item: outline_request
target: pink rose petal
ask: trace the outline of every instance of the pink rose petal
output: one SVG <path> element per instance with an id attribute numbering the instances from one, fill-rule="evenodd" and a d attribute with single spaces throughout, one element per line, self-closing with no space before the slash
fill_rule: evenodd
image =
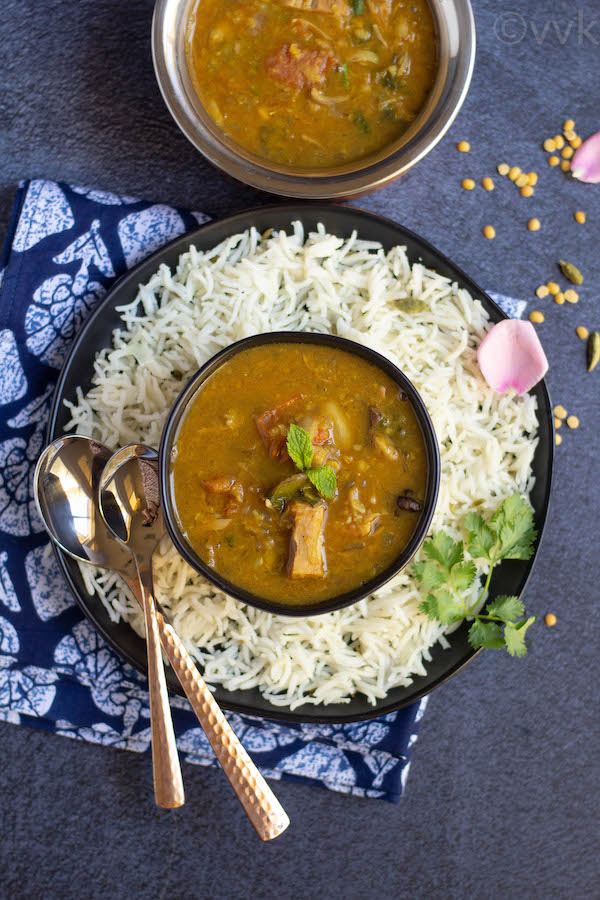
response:
<path id="1" fill-rule="evenodd" d="M 479 346 L 477 354 L 480 369 L 488 385 L 496 392 L 503 393 L 512 388 L 520 395 L 528 391 L 543 378 L 548 369 L 548 362 L 536 331 L 531 323 L 515 319 L 507 319 L 495 324 Z"/>
<path id="2" fill-rule="evenodd" d="M 583 143 L 573 157 L 571 167 L 571 172 L 574 177 L 583 182 L 590 183 L 600 183 L 600 132 L 597 132 Z"/>

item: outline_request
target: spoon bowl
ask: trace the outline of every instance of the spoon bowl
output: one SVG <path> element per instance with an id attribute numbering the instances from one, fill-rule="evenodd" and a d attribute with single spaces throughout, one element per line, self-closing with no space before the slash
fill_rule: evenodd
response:
<path id="1" fill-rule="evenodd" d="M 119 449 L 107 462 L 102 472 L 99 485 L 100 493 L 100 509 L 109 529 L 138 556 L 145 553 L 152 553 L 165 533 L 165 527 L 160 506 L 160 495 L 158 475 L 158 454 L 152 449 L 140 444 L 132 444 Z"/>
<path id="2" fill-rule="evenodd" d="M 82 435 L 69 435 L 54 441 L 42 452 L 36 467 L 33 480 L 35 501 L 40 515 L 49 534 L 59 547 L 75 559 L 100 567 L 113 569 L 129 578 L 136 575 L 132 554 L 116 540 L 103 520 L 99 506 L 99 487 L 101 475 L 113 452 L 103 444 Z"/>

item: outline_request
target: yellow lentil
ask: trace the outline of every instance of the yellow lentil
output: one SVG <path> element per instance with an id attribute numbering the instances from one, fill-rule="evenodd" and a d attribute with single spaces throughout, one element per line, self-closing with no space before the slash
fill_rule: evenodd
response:
<path id="1" fill-rule="evenodd" d="M 548 282 L 546 286 L 547 286 L 549 293 L 553 295 L 557 295 L 560 291 L 560 289 L 559 285 L 553 282 Z"/>
<path id="2" fill-rule="evenodd" d="M 569 119 L 564 122 L 563 126 L 563 130 L 566 132 L 567 131 L 571 131 L 575 128 L 575 124 L 574 120 L 570 119 Z"/>
<path id="3" fill-rule="evenodd" d="M 516 186 L 520 188 L 525 187 L 523 186 L 528 185 L 528 176 L 523 173 L 519 175 L 515 181 Z"/>
<path id="4" fill-rule="evenodd" d="M 577 132 L 573 129 L 567 129 L 563 131 L 565 138 L 569 141 L 574 140 L 577 136 Z"/>
<path id="5" fill-rule="evenodd" d="M 583 224 L 586 222 L 586 216 L 585 212 L 581 211 L 576 211 L 574 214 L 574 218 L 578 223 Z"/>
<path id="6" fill-rule="evenodd" d="M 555 429 L 558 429 L 562 427 L 562 420 L 556 417 L 554 419 L 554 425 Z"/>
<path id="7" fill-rule="evenodd" d="M 557 621 L 557 619 L 556 615 L 549 613 L 550 614 L 546 614 L 544 619 L 545 623 L 548 627 L 552 627 L 556 625 Z"/>
<path id="8" fill-rule="evenodd" d="M 560 292 L 554 296 L 554 301 L 559 305 L 563 305 L 565 302 L 565 298 L 564 293 Z"/>
<path id="9" fill-rule="evenodd" d="M 543 146 L 544 150 L 548 152 L 553 152 L 556 148 L 555 142 L 554 140 L 549 138 L 544 141 Z"/>
<path id="10" fill-rule="evenodd" d="M 532 186 L 534 186 L 537 184 L 538 180 L 538 174 L 535 172 L 531 172 L 527 175 L 528 179 L 528 183 Z"/>
<path id="11" fill-rule="evenodd" d="M 556 156 L 550 156 L 548 159 L 548 164 L 552 167 L 559 165 L 560 159 Z"/>
<path id="12" fill-rule="evenodd" d="M 495 229 L 492 226 L 488 225 L 483 228 L 483 233 L 485 237 L 489 239 L 493 239 L 496 235 Z"/>
<path id="13" fill-rule="evenodd" d="M 489 177 L 485 177 L 482 181 L 482 185 L 486 191 L 493 191 L 495 187 L 493 180 Z"/>
<path id="14" fill-rule="evenodd" d="M 542 324 L 545 318 L 542 312 L 536 311 L 532 311 L 529 315 L 529 320 L 533 323 Z"/>
<path id="15" fill-rule="evenodd" d="M 497 172 L 502 176 L 504 176 L 508 174 L 510 170 L 510 168 L 506 163 L 502 163 L 497 166 Z"/>
<path id="16" fill-rule="evenodd" d="M 530 219 L 527 224 L 528 229 L 531 231 L 537 231 L 540 229 L 541 225 L 540 221 L 536 218 L 532 219 Z"/>
<path id="17" fill-rule="evenodd" d="M 520 188 L 520 194 L 524 197 L 532 197 L 534 193 L 534 189 L 531 185 L 527 184 Z"/>
<path id="18" fill-rule="evenodd" d="M 566 422 L 567 426 L 571 429 L 577 429 L 580 424 L 579 420 L 577 416 L 572 415 L 567 417 Z"/>
<path id="19" fill-rule="evenodd" d="M 560 167 L 563 172 L 569 172 L 571 168 L 571 164 L 569 160 L 563 159 L 560 163 Z"/>
<path id="20" fill-rule="evenodd" d="M 513 167 L 509 170 L 508 177 L 513 181 L 514 181 L 518 178 L 521 173 L 521 169 L 517 166 Z"/>
<path id="21" fill-rule="evenodd" d="M 476 184 L 474 180 L 473 179 L 465 178 L 461 183 L 462 188 L 466 190 L 472 190 L 475 188 Z"/>
<path id="22" fill-rule="evenodd" d="M 561 156 L 565 159 L 569 160 L 573 157 L 574 153 L 574 152 L 573 148 L 569 146 L 570 147 L 565 147 L 561 152 Z"/>
<path id="23" fill-rule="evenodd" d="M 536 294 L 538 298 L 542 299 L 548 296 L 550 292 L 549 291 L 548 287 L 545 285 L 540 285 L 536 290 Z"/>
<path id="24" fill-rule="evenodd" d="M 562 442 L 562 437 L 560 434 L 556 434 L 555 437 L 555 443 L 556 445 L 560 445 Z"/>
<path id="25" fill-rule="evenodd" d="M 565 419 L 567 415 L 567 411 L 564 406 L 560 405 L 556 405 L 553 410 L 555 416 L 561 419 Z"/>
<path id="26" fill-rule="evenodd" d="M 555 149 L 562 149 L 565 145 L 565 141 L 562 135 L 558 134 L 554 138 Z"/>
<path id="27" fill-rule="evenodd" d="M 457 149 L 461 152 L 469 152 L 470 150 L 470 144 L 466 141 L 460 141 L 457 145 Z"/>
<path id="28" fill-rule="evenodd" d="M 574 150 L 578 149 L 581 145 L 582 141 L 581 137 L 577 136 L 569 140 L 570 147 L 574 149 Z"/>
<path id="29" fill-rule="evenodd" d="M 565 300 L 570 303 L 577 303 L 579 300 L 579 295 L 574 289 L 568 288 L 564 293 Z"/>
<path id="30" fill-rule="evenodd" d="M 587 328 L 583 326 L 578 326 L 576 329 L 576 333 L 579 338 L 583 340 L 586 340 L 589 336 L 589 332 Z"/>

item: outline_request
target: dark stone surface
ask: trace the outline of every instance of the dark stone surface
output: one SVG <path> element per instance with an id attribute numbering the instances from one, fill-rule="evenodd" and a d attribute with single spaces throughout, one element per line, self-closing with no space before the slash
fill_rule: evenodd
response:
<path id="1" fill-rule="evenodd" d="M 576 184 L 547 166 L 540 142 L 558 131 L 565 118 L 573 116 L 583 136 L 599 129 L 600 23 L 593 26 L 595 4 L 528 0 L 515 4 L 527 33 L 513 44 L 500 41 L 497 18 L 512 6 L 495 0 L 475 0 L 479 47 L 473 86 L 462 112 L 445 140 L 405 178 L 359 205 L 391 216 L 431 240 L 485 286 L 531 300 L 548 315 L 540 330 L 551 365 L 549 381 L 553 396 L 581 418 L 581 429 L 566 434 L 558 453 L 555 491 L 546 538 L 527 596 L 529 610 L 558 614 L 556 629 L 537 625 L 533 652 L 521 662 L 490 651 L 430 698 L 404 800 L 397 807 L 288 784 L 276 788 L 294 823 L 273 845 L 259 845 L 219 771 L 186 766 L 187 806 L 169 814 L 152 806 L 150 757 L 79 744 L 5 723 L 0 728 L 1 892 L 4 897 L 219 898 L 429 898 L 584 898 L 597 892 L 598 682 L 598 510 L 600 495 L 598 373 L 585 374 L 583 345 L 573 333 L 577 324 L 598 328 L 600 187 Z M 16 184 L 21 177 L 46 177 L 136 194 L 221 215 L 267 199 L 216 174 L 175 129 L 153 79 L 149 43 L 152 0 L 4 0 L 0 25 L 0 229 L 5 229 Z M 587 275 L 580 305 L 562 307 L 532 298 L 536 285 L 552 276 L 558 256 L 578 262 Z M 525 201 L 508 182 L 497 177 L 495 193 L 461 191 L 460 178 L 490 175 L 501 160 L 541 173 L 535 197 Z M 528 234 L 524 223 L 534 214 L 543 222 L 540 233 Z M 589 214 L 586 227 L 575 225 L 572 211 L 581 208 Z M 480 228 L 494 224 L 498 238 L 486 242 Z M 469 156 L 454 150 L 458 139 L 471 140 Z"/>

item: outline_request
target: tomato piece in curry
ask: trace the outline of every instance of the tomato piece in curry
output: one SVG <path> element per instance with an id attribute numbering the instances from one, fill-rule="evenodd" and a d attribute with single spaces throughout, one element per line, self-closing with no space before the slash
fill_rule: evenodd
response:
<path id="1" fill-rule="evenodd" d="M 402 135 L 424 106 L 437 73 L 437 42 L 434 21 L 427 0 L 197 0 L 187 24 L 187 59 L 192 82 L 206 110 L 219 127 L 245 149 L 272 162 L 296 167 L 319 168 L 343 165 L 377 153 Z"/>
<path id="2" fill-rule="evenodd" d="M 182 419 L 172 452 L 171 473 L 176 511 L 185 538 L 205 564 L 238 587 L 268 601 L 310 606 L 361 586 L 393 563 L 407 544 L 419 520 L 427 483 L 427 458 L 422 433 L 410 401 L 387 374 L 359 356 L 340 349 L 304 343 L 274 343 L 240 351 L 220 367 L 200 388 Z M 288 439 L 293 427 L 306 440 L 311 466 L 303 472 L 290 456 Z M 333 479 L 332 491 L 316 489 L 322 482 L 310 473 L 315 469 L 328 470 Z"/>

